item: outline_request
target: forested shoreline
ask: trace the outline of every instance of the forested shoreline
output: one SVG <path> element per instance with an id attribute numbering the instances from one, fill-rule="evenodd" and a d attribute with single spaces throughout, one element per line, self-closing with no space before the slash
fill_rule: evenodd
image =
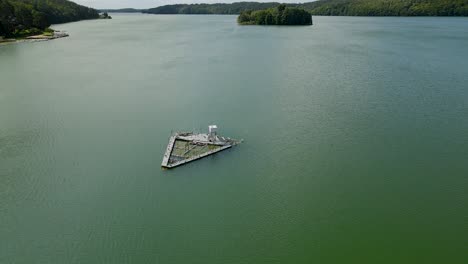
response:
<path id="1" fill-rule="evenodd" d="M 308 11 L 313 15 L 334 16 L 468 16 L 468 0 L 319 0 L 319 1 L 297 4 L 284 4 L 288 7 L 293 7 L 302 8 Z M 256 2 L 237 2 L 229 4 L 179 4 L 162 6 L 141 11 L 144 13 L 155 14 L 239 14 L 243 11 L 250 10 L 255 11 L 277 7 L 281 4 L 277 2 L 262 3 Z"/>
<path id="2" fill-rule="evenodd" d="M 468 0 L 319 0 L 319 1 L 297 4 L 283 4 L 288 8 L 298 8 L 306 10 L 313 15 L 336 16 L 468 16 Z M 83 6 L 67 0 L 0 0 L 0 36 L 7 37 L 20 37 L 42 33 L 52 24 L 99 18 L 99 14 L 97 10 Z M 279 7 L 280 3 L 276 2 L 261 3 L 257 2 L 236 2 L 229 4 L 183 4 L 167 5 L 144 10 L 128 9 L 120 9 L 124 12 L 140 12 L 152 14 L 240 14 L 245 11 L 254 12 L 255 18 L 250 21 L 245 21 L 241 23 L 274 23 L 269 20 L 270 16 L 263 18 L 264 13 L 255 11 L 266 10 Z M 281 23 L 275 20 L 275 23 Z"/>
<path id="3" fill-rule="evenodd" d="M 52 24 L 64 23 L 88 19 L 94 19 L 99 18 L 99 14 L 97 10 L 79 5 L 73 2 L 65 0 L 0 0 L 0 36 L 9 37 L 21 37 L 43 33 Z"/>
<path id="4" fill-rule="evenodd" d="M 322 0 L 303 4 L 301 5 L 313 15 L 336 16 L 468 16 L 468 0 Z"/>

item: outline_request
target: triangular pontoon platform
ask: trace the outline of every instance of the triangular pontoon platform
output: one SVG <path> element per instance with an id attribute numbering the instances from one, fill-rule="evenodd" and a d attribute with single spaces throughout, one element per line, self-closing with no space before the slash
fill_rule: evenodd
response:
<path id="1" fill-rule="evenodd" d="M 207 134 L 202 133 L 198 134 L 191 132 L 178 132 L 172 133 L 161 165 L 164 168 L 173 168 L 187 163 L 216 153 L 232 147 L 242 142 L 242 140 L 236 140 L 219 136 L 216 134 L 217 126 L 213 125 L 209 127 L 209 133 Z"/>

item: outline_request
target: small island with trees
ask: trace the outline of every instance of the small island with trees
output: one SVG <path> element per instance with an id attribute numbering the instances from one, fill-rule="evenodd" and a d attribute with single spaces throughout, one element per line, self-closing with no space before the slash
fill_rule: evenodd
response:
<path id="1" fill-rule="evenodd" d="M 238 17 L 238 23 L 242 25 L 312 25 L 312 18 L 311 14 L 307 11 L 301 8 L 292 7 L 288 7 L 283 4 L 273 8 L 255 11 L 249 10 L 242 11 Z"/>
<path id="2" fill-rule="evenodd" d="M 98 18 L 103 19 L 112 19 L 112 17 L 106 12 L 104 12 L 98 16 L 100 17 Z"/>

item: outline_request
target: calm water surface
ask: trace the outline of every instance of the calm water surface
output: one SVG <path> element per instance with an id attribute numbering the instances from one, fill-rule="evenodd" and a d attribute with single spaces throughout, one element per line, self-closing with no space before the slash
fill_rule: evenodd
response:
<path id="1" fill-rule="evenodd" d="M 70 33 L 71 37 L 54 41 L 0 46 L 0 263 L 371 263 L 468 263 L 468 18 L 381 18 L 315 17 L 313 27 L 238 27 L 235 16 L 164 16 L 115 14 L 113 20 L 88 21 L 54 26 Z M 161 171 L 160 164 L 171 130 L 204 129 L 211 123 L 218 124 L 223 135 L 246 139 L 239 147 L 170 171 Z"/>

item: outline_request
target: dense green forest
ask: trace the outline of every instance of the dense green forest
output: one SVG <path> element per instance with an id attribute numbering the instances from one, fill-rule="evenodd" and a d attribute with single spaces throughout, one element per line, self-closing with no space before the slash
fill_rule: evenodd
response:
<path id="1" fill-rule="evenodd" d="M 321 1 L 306 3 L 301 6 L 310 11 L 314 15 L 329 15 L 368 16 L 468 16 L 468 0 L 321 0 Z"/>
<path id="2" fill-rule="evenodd" d="M 312 25 L 312 17 L 310 13 L 304 9 L 292 7 L 287 7 L 283 4 L 273 8 L 266 9 L 254 11 L 248 10 L 241 12 L 238 18 L 238 23 L 245 25 Z"/>
<path id="3" fill-rule="evenodd" d="M 154 8 L 146 10 L 143 10 L 143 13 L 160 14 L 240 14 L 241 11 L 250 10 L 256 11 L 275 7 L 280 4 L 276 2 L 263 3 L 255 2 L 234 2 L 236 3 L 226 4 L 219 3 L 213 4 L 183 4 L 167 5 Z"/>
<path id="4" fill-rule="evenodd" d="M 468 16 L 468 0 L 320 0 L 318 1 L 300 4 L 286 4 L 287 7 L 298 7 L 306 9 L 313 15 L 359 16 Z M 230 4 L 183 4 L 162 6 L 142 11 L 145 13 L 158 14 L 239 14 L 243 11 L 248 10 L 254 11 L 276 7 L 281 4 L 276 2 L 265 3 L 251 2 L 238 2 Z"/>
<path id="5" fill-rule="evenodd" d="M 69 22 L 87 19 L 99 18 L 98 12 L 94 9 L 82 6 L 67 0 L 0 0 L 0 36 L 15 37 L 20 37 L 40 33 L 53 24 Z"/>

